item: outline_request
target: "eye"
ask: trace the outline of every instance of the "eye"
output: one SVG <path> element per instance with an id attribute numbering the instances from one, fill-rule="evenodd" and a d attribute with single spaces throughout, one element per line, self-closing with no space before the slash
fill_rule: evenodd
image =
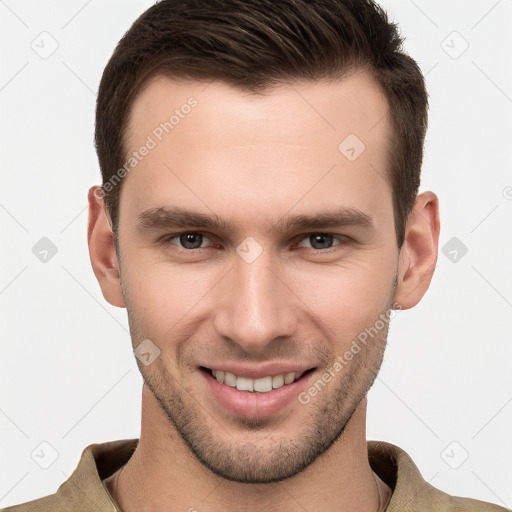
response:
<path id="1" fill-rule="evenodd" d="M 342 235 L 335 235 L 327 233 L 315 233 L 306 235 L 303 239 L 311 244 L 313 250 L 317 252 L 331 252 L 328 250 L 340 245 L 344 245 L 348 243 L 349 239 Z M 338 240 L 338 244 L 333 245 L 333 242 Z"/>
<path id="2" fill-rule="evenodd" d="M 178 245 L 179 248 L 187 251 L 191 251 L 203 248 L 201 246 L 204 239 L 209 240 L 203 233 L 197 232 L 181 232 L 183 233 L 178 233 L 164 236 L 159 242 L 159 245 L 163 246 L 174 245 Z"/>
<path id="3" fill-rule="evenodd" d="M 177 246 L 179 250 L 186 252 L 193 252 L 209 247 L 203 246 L 203 242 L 211 239 L 202 232 L 182 232 L 166 235 L 158 241 L 158 245 L 165 247 L 172 245 Z M 343 235 L 335 235 L 327 233 L 311 233 L 302 236 L 300 240 L 302 240 L 311 244 L 311 249 L 316 253 L 329 253 L 333 251 L 335 247 L 345 245 L 349 243 L 350 239 Z M 212 243 L 216 248 L 220 247 L 220 243 Z M 305 247 L 297 243 L 294 247 Z"/>

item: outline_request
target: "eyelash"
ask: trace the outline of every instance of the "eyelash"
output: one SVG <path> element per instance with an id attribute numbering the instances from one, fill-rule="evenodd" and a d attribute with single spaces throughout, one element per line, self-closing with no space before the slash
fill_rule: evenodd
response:
<path id="1" fill-rule="evenodd" d="M 336 250 L 336 247 L 347 245 L 351 240 L 350 238 L 344 235 L 337 235 L 332 233 L 320 232 L 313 232 L 302 235 L 298 243 L 308 238 L 313 235 L 324 235 L 331 236 L 338 240 L 341 243 L 327 249 L 309 249 L 315 254 L 329 254 Z M 158 241 L 158 245 L 162 247 L 166 247 L 173 245 L 172 240 L 187 234 L 204 236 L 208 238 L 208 234 L 203 232 L 191 231 L 185 231 L 166 235 Z M 194 253 L 206 248 L 187 249 L 177 246 L 176 246 L 179 252 Z"/>

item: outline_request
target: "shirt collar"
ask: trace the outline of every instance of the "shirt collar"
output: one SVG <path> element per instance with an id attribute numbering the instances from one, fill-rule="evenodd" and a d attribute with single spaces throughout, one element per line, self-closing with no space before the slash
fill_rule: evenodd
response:
<path id="1" fill-rule="evenodd" d="M 137 447 L 139 438 L 127 439 L 91 444 L 83 450 L 79 464 L 70 477 L 59 488 L 57 492 L 64 499 L 74 501 L 78 503 L 93 501 L 95 509 L 107 512 L 117 512 L 117 508 L 102 481 L 113 473 L 127 462 Z M 418 504 L 424 499 L 428 499 L 428 495 L 434 488 L 424 480 L 420 472 L 408 454 L 400 448 L 390 443 L 379 441 L 367 441 L 369 462 L 372 469 L 393 491 L 386 512 L 412 512 L 418 510 Z"/>

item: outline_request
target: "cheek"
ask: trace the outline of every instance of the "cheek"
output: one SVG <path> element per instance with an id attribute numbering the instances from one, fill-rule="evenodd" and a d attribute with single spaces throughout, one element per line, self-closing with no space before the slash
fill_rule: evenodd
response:
<path id="1" fill-rule="evenodd" d="M 200 271 L 199 267 L 174 265 L 164 261 L 157 261 L 153 258 L 145 260 L 142 254 L 138 254 L 138 258 L 127 258 L 126 271 L 123 271 L 123 278 L 129 291 L 131 308 L 135 310 L 139 322 L 156 337 L 169 337 L 175 325 L 182 321 L 185 317 L 190 320 L 199 311 L 197 307 L 201 300 L 214 286 L 219 277 L 211 272 Z"/>
<path id="2" fill-rule="evenodd" d="M 373 324 L 387 304 L 394 275 L 391 250 L 387 255 L 383 247 L 366 251 L 358 251 L 335 264 L 311 263 L 301 267 L 291 265 L 283 269 L 281 277 L 293 292 L 286 300 L 286 293 L 278 298 L 293 302 L 295 314 L 314 322 L 313 313 L 327 339 L 339 339 L 346 340 Z M 123 278 L 129 291 L 131 306 L 134 310 L 140 324 L 155 338 L 164 340 L 177 333 L 193 320 L 205 319 L 221 302 L 226 303 L 226 298 L 218 295 L 228 293 L 234 282 L 226 288 L 223 277 L 230 266 L 182 264 L 173 263 L 145 255 L 143 251 L 134 251 L 133 255 L 127 256 L 123 271 Z"/>
<path id="3" fill-rule="evenodd" d="M 381 313 L 385 312 L 391 299 L 395 268 L 391 262 L 392 256 L 387 262 L 384 256 L 360 259 L 357 263 L 332 268 L 328 273 L 317 274 L 309 278 L 308 282 L 297 283 L 297 290 L 302 285 L 307 292 L 299 295 L 317 316 L 321 324 L 325 326 L 325 335 L 330 339 L 337 339 L 341 345 L 349 344 L 358 334 L 374 324 Z"/>

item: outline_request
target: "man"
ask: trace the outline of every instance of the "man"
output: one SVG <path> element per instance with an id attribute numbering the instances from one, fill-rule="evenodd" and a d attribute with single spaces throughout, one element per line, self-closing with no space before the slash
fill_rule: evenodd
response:
<path id="1" fill-rule="evenodd" d="M 415 307 L 428 289 L 438 256 L 439 202 L 434 192 L 418 193 L 427 115 L 427 93 L 417 64 L 400 50 L 400 37 L 381 9 L 369 1 L 168 0 L 150 7 L 122 38 L 103 74 L 97 102 L 96 144 L 104 185 L 89 189 L 89 251 L 94 272 L 108 303 L 127 309 L 133 348 L 144 380 L 141 438 L 87 446 L 73 475 L 52 495 L 3 510 L 12 512 L 88 510 L 109 511 L 230 510 L 331 511 L 498 511 L 506 509 L 476 500 L 450 496 L 426 483 L 406 452 L 390 443 L 365 440 L 366 396 L 381 366 L 392 312 Z"/>

